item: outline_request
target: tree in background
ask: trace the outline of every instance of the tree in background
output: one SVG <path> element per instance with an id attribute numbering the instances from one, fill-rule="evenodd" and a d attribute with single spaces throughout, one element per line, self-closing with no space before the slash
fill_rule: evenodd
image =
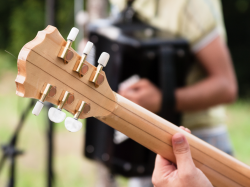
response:
<path id="1" fill-rule="evenodd" d="M 25 43 L 34 39 L 38 31 L 45 29 L 45 0 L 10 0 L 1 2 L 0 11 L 0 16 L 3 20 L 0 25 L 0 51 L 8 50 L 16 56 Z M 74 26 L 74 6 L 73 1 L 63 0 L 57 0 L 56 7 L 56 24 L 62 35 L 66 37 L 72 26 Z M 16 62 L 13 62 L 13 65 L 16 65 Z"/>

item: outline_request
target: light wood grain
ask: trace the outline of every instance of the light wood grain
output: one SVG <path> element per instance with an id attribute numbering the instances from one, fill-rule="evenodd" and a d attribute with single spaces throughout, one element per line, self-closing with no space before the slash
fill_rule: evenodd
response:
<path id="1" fill-rule="evenodd" d="M 44 31 L 40 31 L 35 39 L 25 45 L 20 52 L 18 59 L 18 74 L 16 79 L 17 95 L 23 97 L 27 97 L 39 99 L 41 89 L 45 83 L 49 83 L 57 87 L 57 93 L 53 98 L 47 97 L 45 100 L 57 105 L 60 94 L 64 91 L 68 91 L 75 95 L 75 101 L 70 105 L 65 104 L 64 109 L 74 114 L 78 101 L 84 101 L 91 105 L 91 111 L 87 114 L 81 114 L 79 118 L 85 118 L 93 116 L 112 127 L 120 131 L 144 146 L 170 160 L 175 163 L 175 158 L 172 149 L 171 137 L 178 131 L 184 134 L 189 142 L 194 162 L 197 167 L 201 169 L 216 187 L 246 187 L 250 186 L 250 167 L 210 145 L 192 135 L 185 132 L 169 122 L 143 108 L 115 93 L 111 90 L 105 77 L 104 83 L 97 88 L 89 80 L 92 72 L 97 68 L 87 62 L 85 62 L 89 67 L 89 71 L 83 77 L 79 77 L 77 73 L 72 70 L 76 62 L 80 57 L 72 48 L 74 56 L 67 65 L 57 56 L 61 48 L 66 42 L 55 27 L 49 26 Z"/>

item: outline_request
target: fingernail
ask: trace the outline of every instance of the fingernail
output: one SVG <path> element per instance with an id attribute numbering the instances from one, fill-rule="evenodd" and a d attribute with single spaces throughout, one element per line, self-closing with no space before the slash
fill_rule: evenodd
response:
<path id="1" fill-rule="evenodd" d="M 175 145 L 176 144 L 182 144 L 184 141 L 184 139 L 182 135 L 180 134 L 181 135 L 176 135 L 173 141 Z"/>

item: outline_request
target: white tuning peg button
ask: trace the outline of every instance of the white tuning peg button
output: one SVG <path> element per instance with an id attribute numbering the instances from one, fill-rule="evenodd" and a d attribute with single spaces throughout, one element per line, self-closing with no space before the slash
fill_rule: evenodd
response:
<path id="1" fill-rule="evenodd" d="M 32 115 L 33 114 L 37 116 L 39 115 L 44 105 L 43 102 L 39 101 L 37 101 L 35 106 L 32 111 Z"/>
<path id="2" fill-rule="evenodd" d="M 73 27 L 70 32 L 67 38 L 67 40 L 75 41 L 76 36 L 78 35 L 79 29 L 78 29 L 74 27 Z"/>
<path id="3" fill-rule="evenodd" d="M 83 51 L 83 55 L 84 54 L 88 55 L 93 46 L 93 43 L 88 41 Z"/>
<path id="4" fill-rule="evenodd" d="M 66 115 L 66 114 L 59 109 L 52 107 L 51 107 L 48 112 L 49 119 L 52 121 L 56 123 L 60 123 L 61 122 L 65 119 Z"/>
<path id="5" fill-rule="evenodd" d="M 76 119 L 69 117 L 67 117 L 65 121 L 65 126 L 67 130 L 71 132 L 75 132 L 79 131 L 82 127 L 82 123 L 80 122 Z"/>
<path id="6" fill-rule="evenodd" d="M 110 57 L 110 55 L 108 53 L 104 52 L 103 52 L 99 58 L 98 61 L 98 63 L 104 67 L 106 66 Z"/>

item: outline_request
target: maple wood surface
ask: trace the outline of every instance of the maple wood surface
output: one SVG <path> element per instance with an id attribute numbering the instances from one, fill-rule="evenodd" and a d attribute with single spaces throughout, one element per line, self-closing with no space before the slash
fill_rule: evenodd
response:
<path id="1" fill-rule="evenodd" d="M 85 60 L 85 64 L 89 67 L 88 71 L 83 77 L 79 77 L 77 73 L 73 71 L 76 62 L 81 57 L 71 47 L 71 51 L 74 53 L 74 57 L 70 60 L 68 64 L 64 64 L 62 59 L 57 57 L 61 47 L 67 43 L 55 27 L 49 26 L 45 30 L 38 32 L 36 38 L 24 46 L 20 52 L 18 58 L 18 74 L 16 80 L 16 94 L 22 97 L 26 97 L 38 99 L 41 97 L 41 90 L 46 83 L 56 86 L 57 91 L 55 97 L 46 97 L 45 101 L 58 105 L 59 103 L 58 99 L 63 91 L 68 91 L 76 97 L 72 104 L 65 104 L 63 108 L 73 114 L 76 112 L 77 105 L 80 101 L 84 101 L 90 105 L 90 110 L 88 114 L 81 113 L 80 118 L 95 117 L 110 126 L 120 131 L 144 146 L 170 160 L 175 163 L 175 158 L 173 153 L 171 139 L 173 134 L 180 132 L 184 134 L 189 142 L 194 162 L 198 168 L 202 170 L 215 187 L 238 187 L 242 186 L 246 187 L 250 186 L 250 167 L 192 135 L 180 129 L 173 124 L 130 101 L 117 94 L 111 90 L 105 77 L 104 82 L 97 88 L 89 80 L 92 73 L 96 68 Z"/>

